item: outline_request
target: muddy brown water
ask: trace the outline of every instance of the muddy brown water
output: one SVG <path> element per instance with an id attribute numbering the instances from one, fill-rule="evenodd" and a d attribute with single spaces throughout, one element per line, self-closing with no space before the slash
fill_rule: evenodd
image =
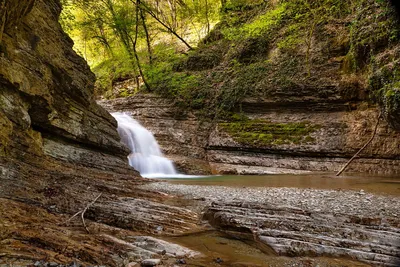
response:
<path id="1" fill-rule="evenodd" d="M 369 265 L 348 259 L 321 257 L 309 258 L 311 257 L 288 257 L 278 256 L 271 252 L 258 249 L 254 243 L 249 244 L 215 231 L 209 231 L 200 233 L 187 235 L 176 237 L 164 238 L 167 240 L 184 246 L 202 253 L 202 256 L 191 259 L 185 259 L 186 263 L 184 266 L 229 266 L 236 267 L 277 266 L 309 267 L 313 266 L 326 267 L 330 266 L 339 267 L 351 266 L 360 267 L 369 266 Z"/>
<path id="2" fill-rule="evenodd" d="M 314 174 L 291 175 L 242 175 L 244 176 L 234 175 L 213 176 L 198 178 L 182 179 L 168 179 L 169 182 L 174 183 L 192 185 L 209 185 L 220 186 L 243 187 L 281 187 L 304 188 L 322 189 L 343 190 L 363 190 L 370 193 L 386 195 L 400 196 L 400 176 L 377 176 L 368 174 L 362 175 L 344 175 L 338 177 L 330 173 L 312 173 Z"/>
<path id="3" fill-rule="evenodd" d="M 187 266 L 234 266 L 239 267 L 250 266 L 317 266 L 321 267 L 326 266 L 371 266 L 366 264 L 342 258 L 336 258 L 318 257 L 314 258 L 306 257 L 284 257 L 275 255 L 273 252 L 267 250 L 260 251 L 255 243 L 246 243 L 223 234 L 216 231 L 205 232 L 170 238 L 168 240 L 177 243 L 202 253 L 203 257 L 192 259 L 187 259 Z M 291 175 L 272 175 L 244 176 L 230 175 L 183 179 L 168 179 L 169 183 L 174 183 L 190 185 L 204 185 L 219 186 L 242 187 L 286 187 L 343 190 L 363 190 L 370 193 L 387 195 L 400 196 L 400 176 L 350 175 L 345 175 L 338 177 L 332 174 L 322 173 L 313 174 Z M 217 263 L 218 258 L 222 259 L 222 262 Z"/>

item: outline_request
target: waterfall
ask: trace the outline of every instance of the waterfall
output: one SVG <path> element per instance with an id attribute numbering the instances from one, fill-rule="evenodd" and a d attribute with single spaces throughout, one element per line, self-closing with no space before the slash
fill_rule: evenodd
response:
<path id="1" fill-rule="evenodd" d="M 135 120 L 127 114 L 118 112 L 111 115 L 118 121 L 118 129 L 117 129 L 123 143 L 132 151 L 128 157 L 130 165 L 140 172 L 143 177 L 159 177 L 172 176 L 177 174 L 173 164 L 170 160 L 164 157 L 155 138 L 154 138 L 153 134 L 141 125 Z"/>

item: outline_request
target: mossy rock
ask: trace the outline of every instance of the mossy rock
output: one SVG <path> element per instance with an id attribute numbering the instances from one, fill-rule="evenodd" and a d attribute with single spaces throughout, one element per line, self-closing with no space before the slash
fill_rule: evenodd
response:
<path id="1" fill-rule="evenodd" d="M 281 123 L 275 123 L 268 121 L 259 119 L 253 120 L 246 119 L 240 121 L 219 123 L 219 126 L 237 142 L 241 144 L 260 147 L 284 145 L 287 144 L 307 144 L 314 143 L 315 139 L 310 135 L 321 127 L 318 125 L 314 125 L 309 122 Z"/>

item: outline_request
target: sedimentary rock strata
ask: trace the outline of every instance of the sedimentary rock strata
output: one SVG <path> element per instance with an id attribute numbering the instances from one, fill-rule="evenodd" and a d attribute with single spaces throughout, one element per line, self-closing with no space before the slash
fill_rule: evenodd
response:
<path id="1" fill-rule="evenodd" d="M 272 251 L 278 255 L 297 257 L 306 256 L 324 256 L 349 258 L 368 263 L 374 266 L 397 266 L 400 262 L 400 206 L 400 202 L 398 197 L 375 195 L 359 191 L 331 190 L 300 189 L 292 188 L 252 188 L 184 185 L 160 183 L 152 183 L 143 188 L 174 194 L 181 194 L 187 198 L 192 199 L 202 198 L 201 204 L 205 211 L 203 218 L 215 228 L 236 238 L 256 243 L 259 248 L 269 253 Z"/>
<path id="2" fill-rule="evenodd" d="M 137 186 L 148 182 L 129 166 L 126 157 L 129 152 L 120 142 L 114 118 L 94 101 L 93 91 L 94 77 L 85 61 L 72 50 L 72 41 L 62 30 L 58 22 L 61 5 L 59 0 L 7 1 L 1 8 L 0 17 L 6 17 L 4 32 L 0 41 L 0 263 L 25 266 L 41 260 L 66 264 L 72 261 L 86 265 L 123 266 L 130 260 L 140 260 L 142 256 L 134 246 L 121 237 L 139 235 L 134 232 L 171 234 L 190 231 L 196 227 L 197 215 L 191 211 L 159 204 L 165 197 L 156 193 L 138 190 Z M 66 224 L 67 219 L 77 212 L 82 211 L 100 194 L 100 198 L 84 213 L 84 219 L 90 234 L 86 233 L 83 221 L 79 216 Z M 148 258 L 154 252 L 145 252 Z"/>
<path id="3" fill-rule="evenodd" d="M 209 122 L 191 112 L 183 110 L 173 105 L 173 101 L 151 94 L 138 94 L 134 96 L 99 102 L 109 111 L 121 111 L 129 113 L 154 133 L 163 150 L 170 158 L 174 159 L 183 172 L 190 173 L 208 170 L 216 173 L 239 174 L 288 173 L 300 173 L 306 171 L 338 171 L 372 136 L 379 111 L 375 108 L 370 108 L 362 103 L 355 105 L 356 110 L 347 109 L 343 103 L 325 104 L 321 98 L 318 108 L 314 109 L 307 101 L 287 106 L 283 99 L 278 99 L 274 102 L 260 99 L 247 99 L 242 104 L 241 115 L 260 124 L 267 130 L 257 133 L 257 138 L 251 138 L 251 126 L 248 121 L 228 121 L 220 120 Z M 391 128 L 382 118 L 375 137 L 370 144 L 349 167 L 347 171 L 383 174 L 399 174 L 400 134 Z M 306 132 L 301 136 L 292 134 L 296 127 L 306 125 L 299 133 Z M 269 135 L 273 136 L 271 140 L 261 140 Z M 209 167 L 204 167 L 205 163 L 209 163 Z"/>

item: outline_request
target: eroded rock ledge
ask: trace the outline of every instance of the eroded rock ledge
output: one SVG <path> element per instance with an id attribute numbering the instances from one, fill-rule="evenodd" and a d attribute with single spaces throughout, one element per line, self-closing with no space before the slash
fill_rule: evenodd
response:
<path id="1" fill-rule="evenodd" d="M 206 213 L 204 218 L 217 228 L 239 238 L 253 240 L 271 247 L 278 255 L 293 256 L 325 256 L 346 257 L 369 263 L 373 265 L 397 266 L 400 262 L 399 245 L 400 235 L 398 218 L 368 217 L 345 214 L 339 214 L 310 211 L 291 207 L 281 207 L 272 205 L 241 202 L 232 203 L 213 203 Z"/>
<path id="2" fill-rule="evenodd" d="M 216 228 L 234 237 L 242 240 L 255 241 L 261 249 L 268 251 L 271 249 L 279 255 L 292 256 L 327 256 L 351 258 L 376 266 L 398 266 L 400 262 L 400 202 L 398 197 L 375 195 L 359 191 L 325 190 L 285 188 L 239 188 L 216 186 L 201 186 L 158 183 L 143 186 L 148 189 L 159 190 L 167 193 L 180 194 L 190 199 L 203 198 L 206 211 L 203 218 Z"/>

